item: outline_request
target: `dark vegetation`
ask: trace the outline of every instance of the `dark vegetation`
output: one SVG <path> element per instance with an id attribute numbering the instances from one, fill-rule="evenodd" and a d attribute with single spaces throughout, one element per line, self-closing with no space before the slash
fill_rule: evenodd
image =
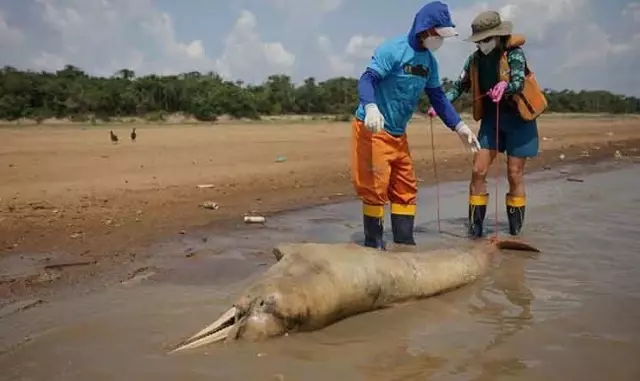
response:
<path id="1" fill-rule="evenodd" d="M 313 78 L 306 79 L 302 85 L 295 86 L 287 75 L 272 75 L 261 85 L 246 85 L 239 81 L 226 81 L 216 74 L 193 72 L 176 75 L 151 75 L 136 77 L 134 71 L 123 69 L 111 77 L 90 76 L 77 67 L 67 65 L 64 69 L 54 72 L 21 71 L 11 67 L 0 69 L 0 120 L 14 120 L 25 118 L 41 121 L 48 118 L 69 118 L 74 121 L 105 120 L 115 117 L 144 117 L 150 120 L 160 121 L 170 114 L 182 113 L 203 121 L 215 121 L 220 115 L 227 115 L 237 118 L 257 119 L 265 115 L 304 114 L 333 115 L 339 120 L 348 120 L 358 104 L 357 79 L 343 77 L 333 78 L 319 83 Z M 564 90 L 558 91 L 546 89 L 550 105 L 549 112 L 576 113 L 640 113 L 640 99 L 604 91 L 580 91 Z M 470 96 L 466 94 L 456 102 L 457 111 L 469 111 L 471 105 Z M 426 111 L 428 103 L 424 97 L 420 110 Z M 444 78 L 444 88 L 451 86 L 451 80 Z"/>

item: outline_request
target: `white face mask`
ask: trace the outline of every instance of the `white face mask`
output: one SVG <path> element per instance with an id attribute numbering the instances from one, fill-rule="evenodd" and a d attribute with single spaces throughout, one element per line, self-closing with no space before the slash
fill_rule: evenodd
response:
<path id="1" fill-rule="evenodd" d="M 497 44 L 496 39 L 492 39 L 488 42 L 482 43 L 478 43 L 477 45 L 481 52 L 486 55 L 490 53 L 495 48 Z"/>
<path id="2" fill-rule="evenodd" d="M 443 44 L 444 38 L 441 36 L 430 36 L 423 39 L 423 46 L 427 49 L 431 51 L 435 51 L 439 49 Z"/>

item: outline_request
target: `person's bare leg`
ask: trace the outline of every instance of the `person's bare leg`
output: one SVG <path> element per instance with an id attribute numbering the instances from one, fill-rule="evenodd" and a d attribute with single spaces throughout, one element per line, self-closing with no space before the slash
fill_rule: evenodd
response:
<path id="1" fill-rule="evenodd" d="M 518 235 L 521 231 L 524 219 L 526 200 L 524 178 L 524 169 L 526 161 L 526 158 L 513 157 L 509 156 L 507 160 L 507 166 L 508 172 L 507 176 L 509 185 L 509 191 L 506 196 L 506 200 L 505 200 L 509 225 L 510 234 L 514 235 Z"/>
<path id="2" fill-rule="evenodd" d="M 509 156 L 507 159 L 508 174 L 509 192 L 512 196 L 523 197 L 525 196 L 524 175 L 524 169 L 526 161 L 526 158 L 513 157 Z"/>
<path id="3" fill-rule="evenodd" d="M 496 150 L 480 149 L 474 156 L 472 176 L 469 187 L 469 195 L 484 195 L 487 193 L 486 178 L 490 167 L 497 154 Z"/>
<path id="4" fill-rule="evenodd" d="M 469 207 L 468 214 L 469 234 L 473 237 L 481 237 L 483 234 L 483 224 L 486 213 L 486 209 L 488 202 L 488 195 L 486 183 L 486 178 L 490 167 L 497 154 L 495 150 L 482 149 L 474 155 L 472 177 L 469 186 Z"/>

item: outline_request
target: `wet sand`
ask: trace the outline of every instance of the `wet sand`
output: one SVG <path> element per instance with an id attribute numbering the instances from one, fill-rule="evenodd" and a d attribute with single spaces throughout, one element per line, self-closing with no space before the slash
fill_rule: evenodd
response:
<path id="1" fill-rule="evenodd" d="M 318 332 L 291 335 L 264 343 L 213 346 L 168 356 L 165 351 L 212 320 L 230 305 L 237 293 L 274 261 L 269 250 L 280 241 L 339 242 L 362 239 L 357 201 L 328 205 L 274 216 L 264 225 L 217 233 L 202 229 L 176 240 L 171 237 L 150 246 L 145 270 L 135 280 L 86 294 L 74 289 L 48 297 L 43 304 L 0 317 L 0 379 L 35 379 L 167 380 L 180 378 L 194 380 L 324 380 L 328 378 L 356 380 L 605 380 L 637 380 L 640 376 L 637 355 L 640 351 L 640 258 L 636 240 L 640 230 L 636 222 L 640 217 L 640 166 L 632 159 L 585 165 L 567 165 L 528 175 L 529 199 L 525 237 L 543 251 L 535 255 L 513 252 L 502 253 L 484 279 L 451 293 L 399 307 L 351 317 Z M 416 238 L 422 248 L 461 245 L 465 205 L 459 204 L 466 194 L 466 180 L 440 186 L 442 235 L 436 231 L 435 205 L 424 202 L 419 207 Z M 419 193 L 422 200 L 433 199 L 436 189 L 424 186 Z M 503 208 L 499 208 L 499 229 L 506 231 Z M 492 234 L 494 215 L 490 207 L 488 234 Z M 498 192 L 501 197 L 505 190 L 503 181 Z M 196 253 L 187 260 L 184 252 Z M 566 181 L 569 176 L 583 182 Z"/>

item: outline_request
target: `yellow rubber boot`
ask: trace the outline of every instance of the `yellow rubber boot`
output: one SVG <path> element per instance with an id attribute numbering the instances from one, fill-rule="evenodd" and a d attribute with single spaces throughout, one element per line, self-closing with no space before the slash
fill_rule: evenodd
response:
<path id="1" fill-rule="evenodd" d="M 381 250 L 385 250 L 385 245 L 383 240 L 384 214 L 384 205 L 373 205 L 363 204 L 363 215 L 364 237 L 365 235 L 364 244 L 365 246 L 375 248 Z"/>
<path id="2" fill-rule="evenodd" d="M 486 214 L 487 204 L 488 204 L 489 194 L 482 195 L 469 195 L 468 221 L 469 231 L 469 235 L 474 238 L 478 238 L 483 236 L 483 225 Z"/>
<path id="3" fill-rule="evenodd" d="M 513 196 L 507 193 L 505 199 L 510 234 L 514 236 L 518 235 L 520 233 L 523 226 L 525 214 L 526 198 L 523 196 Z"/>
<path id="4" fill-rule="evenodd" d="M 414 238 L 414 228 L 416 209 L 416 205 L 406 205 L 391 203 L 391 221 L 393 237 L 395 243 L 407 245 L 416 245 Z"/>

